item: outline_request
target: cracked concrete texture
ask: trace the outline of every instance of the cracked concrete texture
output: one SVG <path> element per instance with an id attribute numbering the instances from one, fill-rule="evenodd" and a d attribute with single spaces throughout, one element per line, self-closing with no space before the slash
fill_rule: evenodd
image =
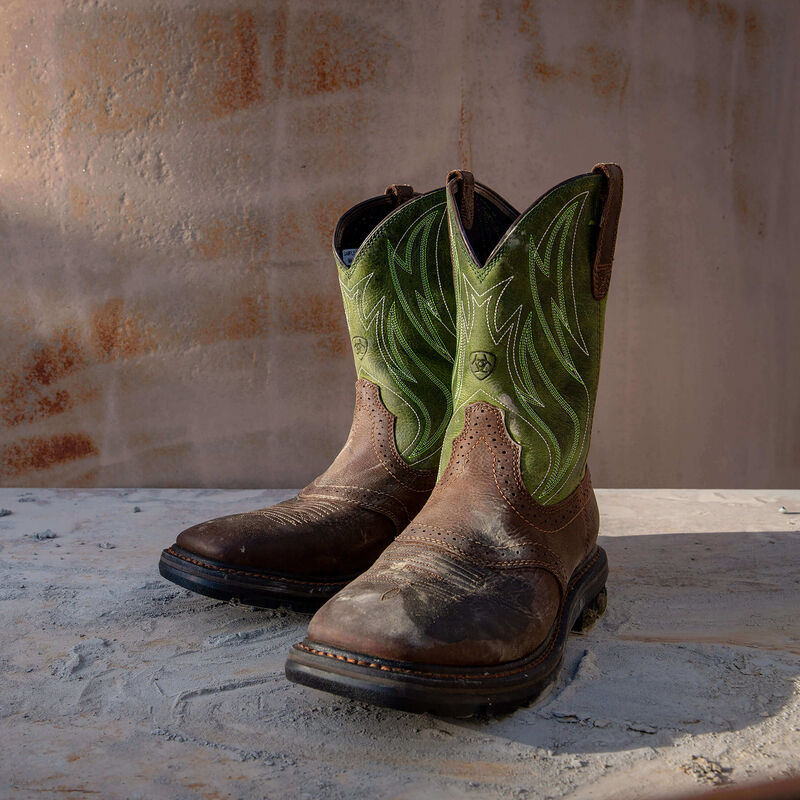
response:
<path id="1" fill-rule="evenodd" d="M 181 528 L 210 517 L 271 504 L 291 492 L 186 490 L 1 490 L 0 507 L 13 513 L 0 517 L 0 749 L 0 796 L 11 797 L 206 798 L 525 798 L 640 799 L 797 772 L 800 767 L 800 586 L 800 492 L 599 491 L 603 542 L 611 563 L 608 613 L 587 636 L 571 638 L 559 684 L 539 703 L 502 718 L 455 721 L 373 708 L 288 684 L 281 673 L 287 648 L 303 636 L 307 617 L 285 610 L 261 611 L 198 597 L 159 578 L 156 567 L 159 554 Z M 36 539 L 35 532 L 50 529 L 56 538 Z"/>

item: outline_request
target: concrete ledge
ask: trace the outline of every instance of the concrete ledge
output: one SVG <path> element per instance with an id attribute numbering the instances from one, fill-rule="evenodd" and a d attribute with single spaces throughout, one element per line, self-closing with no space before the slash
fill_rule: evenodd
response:
<path id="1" fill-rule="evenodd" d="M 433 798 L 646 798 L 785 774 L 797 769 L 800 745 L 800 491 L 599 491 L 603 539 L 611 564 L 608 613 L 589 635 L 571 640 L 560 684 L 543 702 L 502 719 L 456 722 L 369 708 L 288 684 L 281 673 L 287 648 L 302 637 L 307 618 L 284 610 L 258 611 L 201 598 L 163 581 L 156 572 L 159 553 L 183 527 L 207 518 L 268 505 L 293 494 L 289 491 L 129 490 L 2 490 L 0 507 L 13 512 L 0 518 L 0 743 L 0 795 L 12 797 L 72 797 L 95 793 L 102 797 Z"/>

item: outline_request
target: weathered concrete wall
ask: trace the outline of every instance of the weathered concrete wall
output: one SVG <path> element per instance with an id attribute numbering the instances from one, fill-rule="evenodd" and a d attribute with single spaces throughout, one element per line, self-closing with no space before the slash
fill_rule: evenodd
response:
<path id="1" fill-rule="evenodd" d="M 607 322 L 607 340 L 591 463 L 599 486 L 796 486 L 800 470 L 800 306 L 798 162 L 800 4 L 789 2 L 594 2 L 246 2 L 118 0 L 114 2 L 5 2 L 0 11 L 0 257 L 3 269 L 0 356 L 0 481 L 5 485 L 125 485 L 298 486 L 326 465 L 347 434 L 354 374 L 328 242 L 333 224 L 346 207 L 398 180 L 433 189 L 450 169 L 463 164 L 522 208 L 552 184 L 605 160 L 618 160 L 626 168 L 626 196 Z"/>

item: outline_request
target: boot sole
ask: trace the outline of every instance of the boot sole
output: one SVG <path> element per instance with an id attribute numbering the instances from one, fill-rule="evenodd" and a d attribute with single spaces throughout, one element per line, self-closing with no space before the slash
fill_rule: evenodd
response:
<path id="1" fill-rule="evenodd" d="M 387 660 L 341 650 L 307 639 L 292 647 L 285 667 L 286 677 L 293 682 L 367 703 L 418 713 L 427 712 L 442 716 L 461 718 L 487 712 L 501 714 L 538 699 L 557 679 L 569 632 L 586 633 L 605 612 L 607 598 L 605 586 L 608 570 L 606 552 L 600 547 L 575 571 L 569 584 L 562 609 L 546 641 L 532 653 L 519 660 L 492 667 L 448 667 Z"/>
<path id="2" fill-rule="evenodd" d="M 237 566 L 204 558 L 176 546 L 163 550 L 159 563 L 159 572 L 166 579 L 184 588 L 208 597 L 263 608 L 287 607 L 293 610 L 308 612 L 315 611 L 354 578 L 326 582 L 276 575 L 265 571 Z"/>

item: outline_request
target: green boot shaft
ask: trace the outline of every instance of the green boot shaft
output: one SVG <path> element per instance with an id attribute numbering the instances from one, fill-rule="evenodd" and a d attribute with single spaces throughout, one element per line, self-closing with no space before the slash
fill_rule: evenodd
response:
<path id="1" fill-rule="evenodd" d="M 524 483 L 537 502 L 551 505 L 570 495 L 582 478 L 589 446 L 601 357 L 607 289 L 621 189 L 621 171 L 609 164 L 611 181 L 601 172 L 578 176 L 551 189 L 516 220 L 484 260 L 477 256 L 465 223 L 463 179 L 457 177 L 448 183 L 448 215 L 456 288 L 458 331 L 457 353 L 453 374 L 454 413 L 449 425 L 440 462 L 443 471 L 449 461 L 451 443 L 464 427 L 464 408 L 471 403 L 484 400 L 503 410 L 510 435 L 522 448 L 521 466 Z M 603 220 L 602 242 L 598 242 L 603 211 L 609 191 L 614 192 L 610 220 Z"/>
<path id="2" fill-rule="evenodd" d="M 396 418 L 395 437 L 398 452 L 410 465 L 424 470 L 437 467 L 443 439 L 453 409 L 451 385 L 456 343 L 456 310 L 444 188 L 421 195 L 412 195 L 410 187 L 390 187 L 386 195 L 359 204 L 341 218 L 334 235 L 334 246 L 344 304 L 358 378 L 364 378 L 379 386 L 382 402 Z M 497 205 L 482 197 L 478 200 L 488 237 L 498 235 L 515 215 L 512 209 L 498 210 Z"/>

